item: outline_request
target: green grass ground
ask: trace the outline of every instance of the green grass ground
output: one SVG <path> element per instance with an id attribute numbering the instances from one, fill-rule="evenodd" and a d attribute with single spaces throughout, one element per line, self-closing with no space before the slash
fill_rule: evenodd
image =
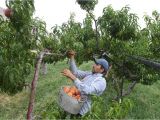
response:
<path id="1" fill-rule="evenodd" d="M 67 61 L 62 61 L 64 62 L 59 62 L 55 65 L 51 64 L 48 64 L 48 71 L 47 75 L 42 75 L 40 74 L 38 81 L 36 92 L 36 96 L 34 110 L 34 115 L 36 119 L 42 118 L 43 119 L 54 119 L 58 118 L 62 120 L 64 113 L 59 107 L 57 103 L 57 99 L 59 90 L 63 85 L 71 85 L 72 83 L 70 80 L 62 76 L 60 72 L 65 68 L 68 68 Z M 132 110 L 130 110 L 128 115 L 124 118 L 129 119 L 160 119 L 160 102 L 159 104 L 160 98 L 160 81 L 157 82 L 150 86 L 146 86 L 141 84 L 137 84 L 133 92 L 127 98 L 131 99 L 134 103 Z M 12 96 L 7 95 L 6 93 L 0 92 L 0 120 L 13 119 L 25 119 L 26 117 L 27 110 L 29 98 L 29 93 L 30 93 L 28 89 L 24 89 L 23 91 L 16 94 Z M 113 91 L 111 87 L 109 87 L 105 92 L 101 98 L 101 101 L 103 105 L 106 109 L 107 111 L 107 107 L 111 101 L 111 97 L 113 97 Z M 91 67 L 92 62 L 88 62 L 80 66 L 80 68 L 84 70 L 88 70 L 92 68 Z M 30 83 L 33 78 L 33 74 L 27 78 L 28 83 L 29 81 Z M 99 108 L 99 111 L 97 108 L 97 112 L 101 112 Z M 97 119 L 96 115 L 94 119 Z M 103 114 L 105 111 L 104 110 L 103 108 Z"/>

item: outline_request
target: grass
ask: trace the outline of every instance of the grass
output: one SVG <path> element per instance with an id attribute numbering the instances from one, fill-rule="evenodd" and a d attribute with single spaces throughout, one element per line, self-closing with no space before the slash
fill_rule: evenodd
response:
<path id="1" fill-rule="evenodd" d="M 17 95 L 11 96 L 10 96 L 4 93 L 0 93 L 0 120 L 13 119 L 20 119 L 24 118 L 24 113 L 26 112 L 28 99 L 28 92 L 23 91 L 20 93 L 15 94 Z"/>
<path id="2" fill-rule="evenodd" d="M 160 119 L 160 108 L 159 110 L 160 106 L 160 81 L 157 82 L 150 86 L 146 86 L 145 84 L 145 86 L 141 84 L 139 84 L 136 86 L 134 92 L 128 97 L 131 98 L 134 102 L 134 107 L 132 111 L 131 110 L 128 116 L 127 116 L 128 118 L 145 119 Z"/>
<path id="3" fill-rule="evenodd" d="M 34 110 L 34 115 L 37 117 L 35 118 L 54 119 L 58 118 L 63 119 L 59 116 L 62 116 L 63 112 L 58 106 L 57 104 L 57 100 L 59 89 L 64 85 L 71 85 L 72 83 L 70 80 L 62 76 L 60 72 L 65 68 L 68 68 L 68 66 L 64 60 L 63 62 L 59 62 L 55 65 L 51 64 L 48 64 L 48 71 L 47 75 L 44 75 L 40 74 L 37 85 L 36 92 L 36 96 Z M 159 81 L 154 84 L 150 86 L 143 85 L 141 84 L 137 84 L 133 92 L 127 98 L 131 99 L 134 103 L 134 107 L 130 110 L 128 115 L 124 118 L 129 119 L 160 119 L 160 102 L 159 104 L 160 96 L 160 81 Z M 24 89 L 24 90 L 12 96 L 10 96 L 6 93 L 0 92 L 0 120 L 13 119 L 25 119 L 26 117 L 30 91 L 28 89 Z M 107 110 L 110 103 L 113 96 L 113 89 L 109 86 L 108 91 L 107 89 L 101 98 L 102 105 L 106 107 L 102 110 Z M 88 62 L 80 66 L 80 68 L 84 70 L 88 70 L 92 68 L 91 67 L 92 62 Z M 28 82 L 31 82 L 33 78 L 33 72 L 27 79 Z"/>

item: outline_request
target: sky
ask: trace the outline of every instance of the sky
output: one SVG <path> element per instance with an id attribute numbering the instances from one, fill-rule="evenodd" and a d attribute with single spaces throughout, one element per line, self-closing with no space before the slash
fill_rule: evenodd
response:
<path id="1" fill-rule="evenodd" d="M 47 27 L 48 31 L 52 26 L 56 25 L 60 25 L 64 22 L 68 22 L 67 21 L 69 18 L 71 13 L 75 13 L 75 20 L 79 22 L 83 22 L 83 20 L 85 17 L 86 12 L 80 8 L 80 7 L 76 2 L 76 0 L 35 0 L 35 6 L 36 10 L 34 14 L 34 17 L 38 17 L 45 21 L 47 23 Z M 113 10 L 119 10 L 126 5 L 129 5 L 130 9 L 131 8 L 130 12 L 135 13 L 137 14 L 140 19 L 139 18 L 139 23 L 142 28 L 145 26 L 144 19 L 143 21 L 143 16 L 146 14 L 151 16 L 151 14 L 153 10 L 157 10 L 160 14 L 160 0 L 97 0 L 99 1 L 95 8 L 94 13 L 96 15 L 96 19 L 97 18 L 102 15 L 103 8 L 108 6 L 109 5 L 113 5 L 111 6 L 115 9 Z M 5 4 L 5 0 L 0 0 L 0 7 L 5 8 L 6 8 Z"/>

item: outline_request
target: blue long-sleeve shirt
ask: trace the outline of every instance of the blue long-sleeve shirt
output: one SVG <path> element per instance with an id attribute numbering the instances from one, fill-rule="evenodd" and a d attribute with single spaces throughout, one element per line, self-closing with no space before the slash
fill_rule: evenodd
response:
<path id="1" fill-rule="evenodd" d="M 78 70 L 74 60 L 72 58 L 70 61 L 70 68 L 72 72 L 77 78 L 74 82 L 75 85 L 81 93 L 81 97 L 82 95 L 87 96 L 87 100 L 83 105 L 80 111 L 79 110 L 79 114 L 83 115 L 89 111 L 91 107 L 91 100 L 90 95 L 98 95 L 98 96 L 102 94 L 106 87 L 106 80 L 102 77 L 103 75 L 99 73 L 94 73 L 94 74 L 91 72 Z"/>

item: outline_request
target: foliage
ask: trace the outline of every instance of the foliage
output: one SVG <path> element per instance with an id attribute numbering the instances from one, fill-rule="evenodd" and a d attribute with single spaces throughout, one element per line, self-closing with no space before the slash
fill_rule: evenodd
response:
<path id="1" fill-rule="evenodd" d="M 75 22 L 74 17 L 73 13 L 67 23 L 63 23 L 62 26 L 55 26 L 51 29 L 53 29 L 53 35 L 59 42 L 60 43 L 59 46 L 58 51 L 57 48 L 53 50 L 56 51 L 57 49 L 57 52 L 63 54 L 64 56 L 66 52 L 71 49 L 75 50 L 77 53 L 77 57 L 76 55 L 77 61 L 78 63 L 82 63 L 83 61 L 87 61 L 91 59 L 92 59 L 92 51 L 96 50 L 95 49 L 94 44 L 94 31 L 92 27 L 92 22 L 90 17 L 88 16 L 87 15 L 83 23 L 83 24 Z"/>
<path id="2" fill-rule="evenodd" d="M 157 80 L 159 80 L 155 77 L 157 73 L 157 72 L 152 69 L 140 64 L 136 61 L 135 61 L 130 57 L 133 55 L 137 55 L 142 56 L 147 58 L 151 58 L 158 59 L 153 53 L 151 49 L 151 46 L 155 45 L 149 37 L 154 35 L 150 35 L 150 28 L 145 28 L 141 31 L 137 21 L 138 17 L 134 14 L 129 12 L 130 8 L 126 6 L 121 9 L 122 10 L 116 11 L 110 6 L 109 6 L 105 8 L 104 7 L 103 14 L 98 20 L 98 28 L 100 31 L 101 36 L 100 37 L 101 45 L 101 49 L 102 49 L 108 53 L 112 59 L 114 72 L 115 76 L 119 79 L 124 79 L 124 77 L 131 80 L 131 76 L 135 76 L 136 81 L 140 81 L 142 83 L 148 84 L 152 84 Z"/>
<path id="3" fill-rule="evenodd" d="M 135 14 L 131 13 L 129 13 L 129 7 L 124 7 L 119 11 L 114 11 L 112 7 L 111 6 L 107 6 L 109 7 L 104 8 L 102 17 L 99 17 L 98 21 L 98 25 L 101 35 L 101 48 L 111 54 L 112 58 L 116 62 L 121 64 L 127 59 L 127 55 L 133 54 L 132 53 L 132 44 L 139 40 L 138 37 L 139 28 L 138 30 L 137 16 Z"/>
<path id="4" fill-rule="evenodd" d="M 22 90 L 23 86 L 25 83 L 25 77 L 30 73 L 30 69 L 31 65 L 33 62 L 32 56 L 30 52 L 30 49 L 35 45 L 35 41 L 32 37 L 31 32 L 32 29 L 31 24 L 32 16 L 34 9 L 33 1 L 32 0 L 28 1 L 14 0 L 16 1 L 10 1 L 6 2 L 6 5 L 13 10 L 13 14 L 10 19 L 7 19 L 6 21 L 1 18 L 0 21 L 0 30 L 1 28 L 0 37 L 0 50 L 1 48 L 0 55 L 0 69 L 1 67 L 0 74 L 0 83 L 1 81 L 0 87 L 2 90 L 7 92 L 14 93 L 20 90 Z"/>
<path id="5" fill-rule="evenodd" d="M 65 114 L 66 114 L 58 105 L 55 101 L 51 102 L 51 101 L 48 103 L 46 103 L 45 108 L 42 112 L 41 110 L 41 115 L 39 116 L 34 117 L 37 119 L 40 119 L 38 117 L 45 119 L 58 119 L 56 118 L 60 119 L 64 119 Z"/>
<path id="6" fill-rule="evenodd" d="M 91 11 L 94 10 L 95 6 L 98 2 L 98 0 L 77 0 L 77 2 L 80 6 L 81 8 L 87 11 Z"/>
<path id="7" fill-rule="evenodd" d="M 153 54 L 153 58 L 159 59 L 160 57 L 160 46 L 159 48 L 160 44 L 159 38 L 160 36 L 160 31 L 159 33 L 160 27 L 160 13 L 157 12 L 159 11 L 153 11 L 152 13 L 152 17 L 146 15 L 145 18 L 145 19 L 147 26 L 146 30 L 148 34 L 147 35 L 150 42 L 150 52 L 151 50 Z"/>
<path id="8" fill-rule="evenodd" d="M 132 109 L 133 105 L 133 101 L 130 101 L 132 100 L 125 98 L 127 99 L 123 99 L 123 101 L 119 102 L 115 101 L 109 102 L 111 103 L 107 106 L 105 102 L 103 97 L 92 96 L 92 100 L 93 102 L 91 112 L 83 117 L 82 119 L 98 119 L 100 120 L 105 118 L 110 119 L 124 119 L 125 117 L 129 112 Z"/>
<path id="9" fill-rule="evenodd" d="M 32 48 L 38 51 L 47 50 L 50 52 L 54 53 L 58 53 L 60 48 L 60 42 L 54 34 L 55 33 L 49 33 L 46 29 L 46 25 L 45 21 L 42 20 L 38 18 L 36 18 L 32 20 L 32 23 L 34 26 L 33 25 L 34 29 L 33 28 L 32 32 L 35 38 L 36 42 L 36 44 L 34 48 Z M 45 56 L 43 60 L 43 62 L 48 63 L 52 63 L 56 62 L 62 58 L 59 56 L 51 55 L 53 56 Z M 64 57 L 63 58 L 64 60 Z"/>
<path id="10" fill-rule="evenodd" d="M 105 113 L 106 118 L 113 119 L 121 119 L 125 118 L 125 117 L 128 113 L 133 107 L 133 101 L 132 101 L 129 99 L 123 99 L 122 103 L 115 101 L 113 101 L 110 105 L 109 109 L 106 113 L 106 115 Z"/>
<path id="11" fill-rule="evenodd" d="M 113 38 L 124 41 L 134 40 L 136 37 L 138 30 L 138 25 L 137 21 L 138 17 L 134 14 L 133 13 L 129 13 L 130 8 L 126 6 L 124 7 L 119 11 L 114 11 L 112 7 L 111 6 L 107 6 L 109 7 L 104 8 L 102 17 L 99 18 L 99 22 L 101 29 L 102 34 L 105 34 L 107 32 L 110 37 Z"/>

